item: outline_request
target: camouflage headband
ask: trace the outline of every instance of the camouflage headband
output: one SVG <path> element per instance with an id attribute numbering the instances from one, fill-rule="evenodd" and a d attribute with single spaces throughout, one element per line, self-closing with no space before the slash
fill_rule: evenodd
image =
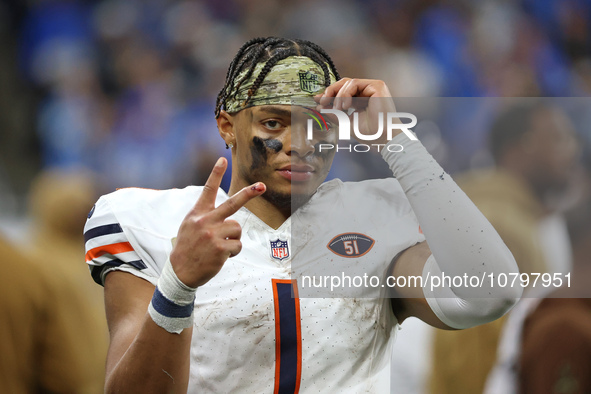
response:
<path id="1" fill-rule="evenodd" d="M 290 105 L 300 105 L 308 107 L 316 107 L 313 96 L 324 91 L 325 87 L 324 71 L 321 66 L 308 57 L 302 56 L 291 56 L 278 62 L 268 73 L 255 93 L 245 105 L 248 98 L 248 91 L 252 88 L 257 77 L 266 63 L 257 64 L 250 78 L 241 84 L 236 94 L 234 96 L 236 82 L 241 80 L 247 73 L 247 69 L 239 74 L 225 103 L 225 110 L 230 114 L 252 106 L 281 104 Z M 331 83 L 336 81 L 334 74 L 330 72 Z"/>

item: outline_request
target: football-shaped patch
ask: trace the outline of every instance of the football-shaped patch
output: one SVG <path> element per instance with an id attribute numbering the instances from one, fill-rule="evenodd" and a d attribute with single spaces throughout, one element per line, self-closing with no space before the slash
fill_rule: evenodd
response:
<path id="1" fill-rule="evenodd" d="M 353 258 L 362 256 L 369 252 L 373 246 L 375 242 L 371 237 L 358 233 L 346 233 L 335 236 L 326 246 L 334 253 L 342 257 Z"/>

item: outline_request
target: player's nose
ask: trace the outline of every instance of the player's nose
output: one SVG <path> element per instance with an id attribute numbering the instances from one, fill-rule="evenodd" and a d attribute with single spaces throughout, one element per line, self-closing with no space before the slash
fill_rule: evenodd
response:
<path id="1" fill-rule="evenodd" d="M 292 124 L 288 137 L 289 154 L 296 154 L 301 157 L 303 157 L 314 153 L 315 149 L 314 145 L 314 141 L 307 138 L 306 130 L 302 125 Z"/>

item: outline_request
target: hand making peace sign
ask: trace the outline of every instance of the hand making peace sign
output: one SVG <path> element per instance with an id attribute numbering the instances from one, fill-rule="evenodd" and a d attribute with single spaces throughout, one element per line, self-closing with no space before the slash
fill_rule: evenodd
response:
<path id="1" fill-rule="evenodd" d="M 237 221 L 226 219 L 236 212 L 249 201 L 265 192 L 266 187 L 261 181 L 244 188 L 216 208 L 215 201 L 220 184 L 227 167 L 227 162 L 225 158 L 220 158 L 214 167 L 195 205 L 184 219 L 180 226 L 176 241 L 170 256 L 171 263 L 178 278 L 186 285 L 190 287 L 197 287 L 203 285 L 218 273 L 227 259 L 238 254 L 242 247 L 240 239 L 242 229 Z"/>

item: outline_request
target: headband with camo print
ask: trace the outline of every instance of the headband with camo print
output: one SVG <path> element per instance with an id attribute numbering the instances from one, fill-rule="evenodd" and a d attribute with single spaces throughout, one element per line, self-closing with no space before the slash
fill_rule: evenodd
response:
<path id="1" fill-rule="evenodd" d="M 307 107 L 316 107 L 313 96 L 323 92 L 325 88 L 324 72 L 320 66 L 310 58 L 303 56 L 291 56 L 278 62 L 269 72 L 253 96 L 248 101 L 248 93 L 266 63 L 257 64 L 250 78 L 241 84 L 235 96 L 234 94 L 236 82 L 231 91 L 225 104 L 225 108 L 228 113 L 234 113 L 251 106 L 284 104 L 288 105 L 299 105 Z M 247 70 L 243 70 L 234 81 L 240 81 L 247 74 Z M 330 72 L 331 84 L 337 80 L 334 74 Z"/>

